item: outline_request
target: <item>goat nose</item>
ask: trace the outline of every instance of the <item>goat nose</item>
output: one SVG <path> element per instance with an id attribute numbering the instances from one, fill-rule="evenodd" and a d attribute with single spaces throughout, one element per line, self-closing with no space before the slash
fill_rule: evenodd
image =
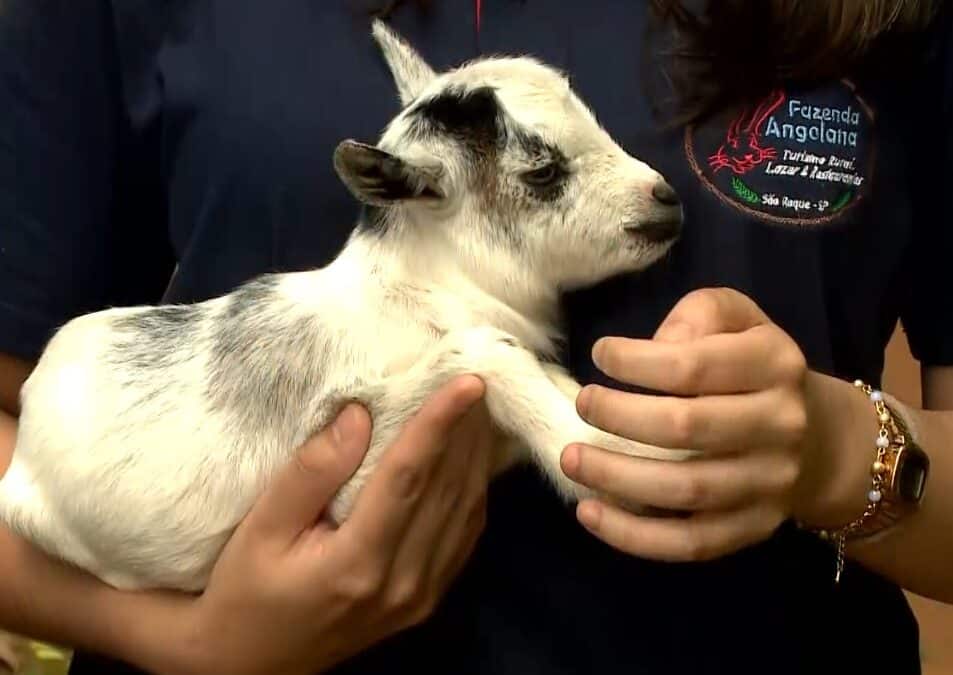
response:
<path id="1" fill-rule="evenodd" d="M 680 200 L 676 191 L 665 181 L 660 179 L 653 185 L 652 194 L 655 199 L 662 204 L 668 206 L 676 206 L 680 205 Z"/>

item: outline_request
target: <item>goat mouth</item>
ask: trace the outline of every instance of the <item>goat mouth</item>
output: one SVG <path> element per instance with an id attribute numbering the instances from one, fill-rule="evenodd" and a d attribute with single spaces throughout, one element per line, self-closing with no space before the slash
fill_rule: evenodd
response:
<path id="1" fill-rule="evenodd" d="M 673 219 L 661 219 L 627 223 L 623 227 L 624 231 L 630 236 L 652 244 L 667 244 L 675 241 L 680 237 L 682 230 L 682 218 Z"/>

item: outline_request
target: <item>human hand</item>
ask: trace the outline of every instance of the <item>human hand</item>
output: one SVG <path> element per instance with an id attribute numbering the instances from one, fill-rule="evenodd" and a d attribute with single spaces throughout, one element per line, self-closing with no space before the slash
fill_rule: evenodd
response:
<path id="1" fill-rule="evenodd" d="M 640 557 L 669 561 L 698 561 L 723 556 L 767 538 L 793 512 L 808 445 L 807 366 L 799 347 L 746 296 L 729 289 L 707 289 L 688 294 L 674 308 L 650 341 L 606 337 L 595 344 L 592 355 L 598 368 L 614 379 L 670 395 L 657 396 L 629 393 L 594 385 L 583 388 L 577 399 L 577 410 L 586 421 L 610 433 L 658 446 L 701 451 L 696 458 L 674 463 L 630 457 L 581 444 L 564 449 L 561 466 L 568 477 L 607 497 L 581 501 L 576 510 L 579 521 L 597 537 L 616 548 Z M 616 504 L 628 503 L 687 513 L 684 518 L 653 518 L 628 512 Z"/>
<path id="2" fill-rule="evenodd" d="M 335 530 L 319 518 L 336 491 L 354 473 L 369 445 L 370 421 L 363 408 L 353 405 L 341 413 L 334 428 L 325 430 L 303 446 L 297 458 L 275 479 L 230 540 L 217 563 L 205 592 L 189 610 L 193 673 L 225 672 L 237 675 L 273 673 L 311 675 L 351 657 L 375 643 L 426 619 L 471 553 L 485 523 L 485 497 L 493 437 L 482 397 L 485 387 L 478 378 L 467 376 L 454 380 L 431 397 L 386 452 L 359 497 L 349 518 Z"/>

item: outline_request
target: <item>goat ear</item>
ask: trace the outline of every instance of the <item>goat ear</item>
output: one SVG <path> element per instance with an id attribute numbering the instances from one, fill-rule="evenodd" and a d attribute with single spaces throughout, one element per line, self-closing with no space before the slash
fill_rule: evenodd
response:
<path id="1" fill-rule="evenodd" d="M 341 179 L 354 196 L 364 203 L 376 206 L 387 206 L 410 200 L 440 199 L 439 182 L 443 170 L 440 165 L 416 165 L 376 147 L 351 140 L 346 140 L 339 144 L 334 153 L 334 168 Z"/>
<path id="2" fill-rule="evenodd" d="M 380 19 L 375 19 L 373 23 L 372 32 L 382 51 L 396 84 L 402 105 L 406 106 L 417 97 L 436 76 L 435 72 L 411 46 L 392 30 Z"/>

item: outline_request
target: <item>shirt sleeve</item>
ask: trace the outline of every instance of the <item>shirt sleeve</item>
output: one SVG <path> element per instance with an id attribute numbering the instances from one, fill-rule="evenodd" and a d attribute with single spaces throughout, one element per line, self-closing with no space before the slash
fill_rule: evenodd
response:
<path id="1" fill-rule="evenodd" d="M 74 316 L 105 307 L 157 300 L 173 264 L 168 247 L 159 246 L 161 218 L 148 200 L 155 193 L 142 170 L 134 165 L 133 149 L 140 144 L 123 114 L 120 65 L 116 52 L 112 15 L 108 1 L 8 0 L 0 5 L 0 318 L 0 352 L 35 361 L 55 329 Z"/>
<path id="2" fill-rule="evenodd" d="M 928 119 L 918 122 L 924 136 L 915 145 L 920 149 L 910 164 L 918 169 L 912 175 L 914 219 L 914 231 L 906 274 L 909 283 L 901 318 L 913 356 L 925 366 L 953 366 L 953 48 L 950 14 L 943 14 L 944 26 L 938 40 L 934 67 L 928 71 L 930 80 L 924 90 L 938 92 L 938 99 L 927 93 L 924 98 Z"/>

